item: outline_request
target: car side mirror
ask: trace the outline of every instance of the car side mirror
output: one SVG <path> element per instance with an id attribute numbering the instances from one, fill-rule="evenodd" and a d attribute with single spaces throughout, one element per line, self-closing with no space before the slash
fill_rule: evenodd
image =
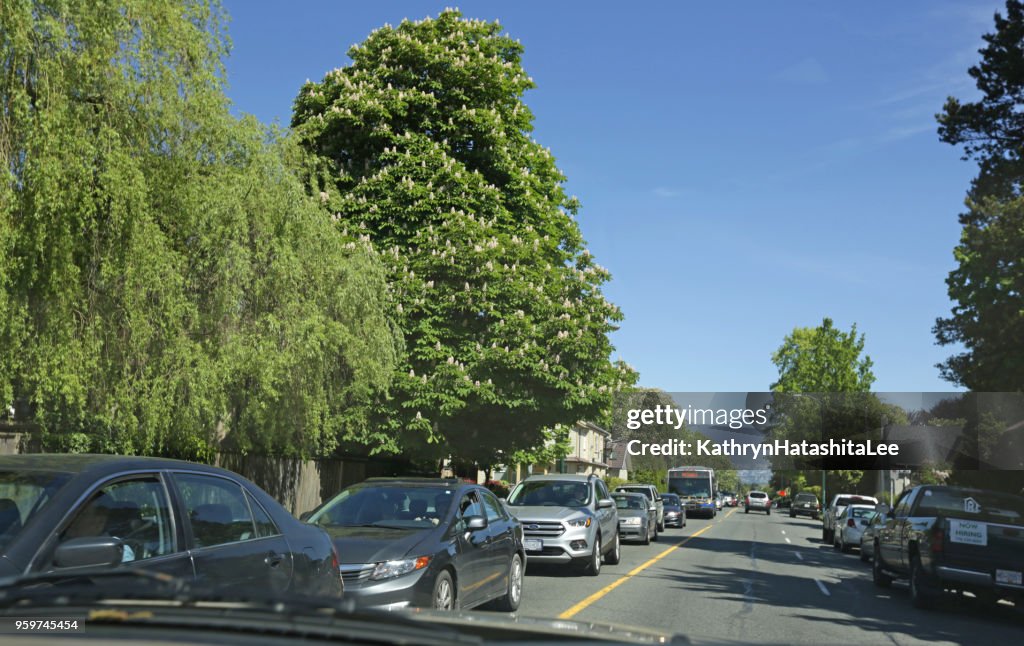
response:
<path id="1" fill-rule="evenodd" d="M 615 507 L 615 502 L 611 499 L 605 498 L 607 499 L 602 499 L 598 501 L 598 508 L 600 509 L 611 508 Z"/>
<path id="2" fill-rule="evenodd" d="M 479 531 L 487 528 L 488 524 L 487 519 L 483 516 L 470 516 L 465 518 L 466 524 L 466 529 L 469 531 Z"/>
<path id="3" fill-rule="evenodd" d="M 64 568 L 93 567 L 111 567 L 122 563 L 124 552 L 124 543 L 118 538 L 103 536 L 99 537 L 84 537 L 67 540 L 60 544 L 55 551 L 54 562 L 57 567 Z"/>
<path id="4" fill-rule="evenodd" d="M 307 522 L 312 515 L 314 513 L 311 511 L 306 511 L 301 514 L 300 513 L 299 520 L 303 522 Z"/>

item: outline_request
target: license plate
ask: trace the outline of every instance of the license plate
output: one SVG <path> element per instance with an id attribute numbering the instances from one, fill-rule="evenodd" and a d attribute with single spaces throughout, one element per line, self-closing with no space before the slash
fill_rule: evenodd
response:
<path id="1" fill-rule="evenodd" d="M 997 583 L 1020 585 L 1022 585 L 1022 572 L 997 569 L 995 579 Z"/>
<path id="2" fill-rule="evenodd" d="M 543 550 L 543 539 L 524 539 L 524 547 L 527 552 L 538 552 Z"/>

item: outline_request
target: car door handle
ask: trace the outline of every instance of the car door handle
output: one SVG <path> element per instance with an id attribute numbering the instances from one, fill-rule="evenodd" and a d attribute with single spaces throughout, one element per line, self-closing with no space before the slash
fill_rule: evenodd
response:
<path id="1" fill-rule="evenodd" d="M 272 551 L 268 554 L 264 560 L 266 564 L 272 567 L 276 567 L 282 562 L 283 556 L 276 553 Z"/>

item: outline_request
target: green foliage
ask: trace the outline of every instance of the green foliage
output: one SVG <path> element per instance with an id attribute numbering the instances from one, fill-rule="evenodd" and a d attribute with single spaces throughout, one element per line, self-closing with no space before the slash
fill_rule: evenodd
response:
<path id="1" fill-rule="evenodd" d="M 14 401 L 43 427 L 45 445 L 56 450 L 168 454 L 206 460 L 226 440 L 239 449 L 303 455 L 330 452 L 341 438 L 366 436 L 366 403 L 391 379 L 398 343 L 385 313 L 384 270 L 368 245 L 344 240 L 305 193 L 291 166 L 303 163 L 301 151 L 249 119 L 233 119 L 223 92 L 222 57 L 228 49 L 218 6 L 202 0 L 124 0 L 96 3 L 79 0 L 9 0 L 0 7 L 0 161 L 0 346 L 19 350 L 0 353 L 0 397 Z"/>
<path id="2" fill-rule="evenodd" d="M 985 197 L 968 203 L 968 212 L 960 218 L 963 226 L 960 243 L 953 252 L 958 265 L 946 279 L 950 298 L 955 304 L 950 317 L 937 319 L 934 330 L 939 344 L 962 346 L 964 350 L 938 365 L 945 379 L 977 391 L 999 392 L 1024 390 L 1024 328 L 1024 246 L 1021 235 L 1024 230 L 1024 198 L 997 199 Z"/>
<path id="3" fill-rule="evenodd" d="M 441 456 L 454 451 L 479 463 L 544 446 L 546 429 L 602 416 L 610 406 L 611 392 L 636 380 L 629 367 L 611 362 L 609 335 L 622 314 L 600 294 L 609 276 L 586 249 L 575 216 L 579 203 L 564 193 L 562 176 L 550 152 L 529 137 L 533 119 L 521 96 L 534 85 L 521 66 L 522 45 L 502 34 L 499 24 L 463 19 L 457 11 L 445 11 L 437 18 L 382 27 L 348 51 L 353 64 L 330 72 L 320 82 L 304 84 L 294 103 L 293 125 L 304 146 L 316 156 L 306 167 L 309 189 L 346 233 L 363 237 L 381 251 L 407 348 L 389 398 L 380 401 L 373 423 L 385 433 L 378 450 Z"/>
<path id="4" fill-rule="evenodd" d="M 616 477 L 610 477 L 605 480 L 606 484 L 609 490 L 613 491 L 619 486 L 627 483 L 629 481 L 627 480 Z"/>
<path id="5" fill-rule="evenodd" d="M 1021 231 L 1024 224 L 1024 206 L 1021 195 L 1024 182 L 1024 77 L 1019 70 L 1024 53 L 1024 4 L 1016 0 L 1007 0 L 1005 13 L 995 15 L 995 31 L 983 36 L 986 45 L 980 51 L 981 61 L 968 70 L 981 95 L 978 100 L 964 103 L 950 96 L 938 118 L 940 140 L 955 146 L 963 146 L 964 158 L 978 161 L 978 175 L 972 183 L 966 212 L 959 217 L 963 228 L 960 243 L 953 251 L 958 267 L 951 271 L 946 281 L 950 298 L 955 303 L 951 316 L 937 319 L 933 330 L 939 344 L 965 348 L 937 366 L 945 379 L 976 391 L 1024 391 L 1024 302 L 1021 295 L 1024 290 L 1024 247 L 1021 243 Z"/>
<path id="6" fill-rule="evenodd" d="M 862 355 L 864 348 L 864 334 L 858 337 L 855 323 L 849 332 L 844 332 L 834 327 L 832 319 L 824 318 L 822 324 L 815 328 L 795 328 L 773 355 L 772 360 L 779 372 L 779 379 L 770 387 L 774 392 L 793 393 L 868 392 L 875 378 L 870 357 Z"/>
<path id="7" fill-rule="evenodd" d="M 629 475 L 629 483 L 650 484 L 655 485 L 660 492 L 667 492 L 667 471 L 648 469 L 634 469 Z"/>

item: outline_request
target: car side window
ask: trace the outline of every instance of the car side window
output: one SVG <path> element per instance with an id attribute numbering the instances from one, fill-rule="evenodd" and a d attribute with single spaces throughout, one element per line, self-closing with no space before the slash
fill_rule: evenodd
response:
<path id="1" fill-rule="evenodd" d="M 482 499 L 488 522 L 496 522 L 507 517 L 501 505 L 495 497 L 488 492 L 480 492 L 480 496 Z"/>
<path id="2" fill-rule="evenodd" d="M 897 501 L 894 510 L 894 515 L 899 516 L 904 516 L 908 515 L 909 510 L 912 499 L 913 490 L 903 493 Z"/>
<path id="3" fill-rule="evenodd" d="M 603 481 L 599 479 L 596 482 L 596 491 L 598 499 L 606 499 L 611 497 Z"/>
<path id="4" fill-rule="evenodd" d="M 121 539 L 124 544 L 123 562 L 144 560 L 175 552 L 174 535 L 169 501 L 164 486 L 156 475 L 139 478 L 121 480 L 102 486 L 81 506 L 73 519 L 61 533 L 59 543 L 75 538 L 108 536 Z"/>
<path id="5" fill-rule="evenodd" d="M 260 504 L 246 491 L 245 496 L 248 502 L 253 515 L 256 529 L 256 536 L 260 538 L 278 535 L 281 533 L 274 522 Z"/>
<path id="6" fill-rule="evenodd" d="M 475 492 L 469 492 L 460 499 L 459 510 L 459 516 L 462 518 L 473 516 L 483 516 L 484 512 L 477 497 Z"/>
<path id="7" fill-rule="evenodd" d="M 176 473 L 174 477 L 176 485 L 181 493 L 190 524 L 195 547 L 206 547 L 253 539 L 257 537 L 252 514 L 246 500 L 246 495 L 238 484 L 230 480 L 218 477 L 195 474 Z"/>

